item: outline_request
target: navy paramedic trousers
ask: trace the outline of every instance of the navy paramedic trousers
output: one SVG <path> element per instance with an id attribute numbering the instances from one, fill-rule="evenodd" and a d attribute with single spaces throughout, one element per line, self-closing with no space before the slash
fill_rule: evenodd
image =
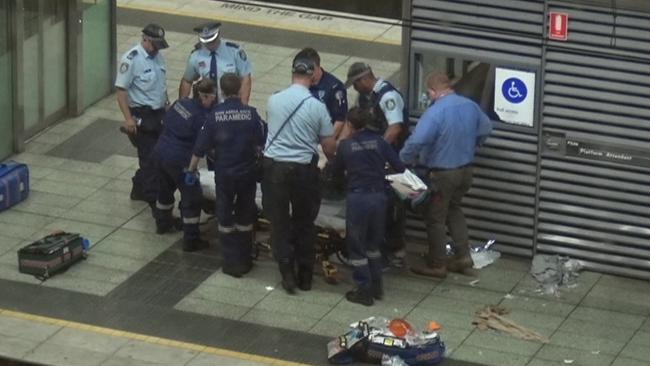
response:
<path id="1" fill-rule="evenodd" d="M 146 201 L 152 203 L 156 201 L 158 185 L 157 178 L 157 171 L 154 159 L 152 153 L 155 146 L 162 131 L 162 120 L 165 113 L 165 109 L 160 109 L 154 110 L 148 107 L 136 107 L 130 109 L 132 115 L 137 119 L 141 120 L 140 125 L 137 129 L 137 133 L 135 137 L 135 142 L 137 149 L 139 163 L 139 167 L 132 179 L 133 186 L 133 190 Z"/>
<path id="2" fill-rule="evenodd" d="M 198 181 L 195 185 L 189 186 L 184 183 L 183 170 L 185 166 L 184 162 L 173 161 L 169 161 L 157 159 L 155 162 L 159 179 L 158 193 L 155 205 L 153 209 L 153 213 L 157 226 L 167 227 L 173 225 L 172 210 L 174 206 L 174 194 L 177 188 L 181 194 L 181 200 L 179 206 L 183 222 L 184 240 L 190 241 L 199 239 L 199 221 L 203 197 L 201 187 Z"/>
<path id="3" fill-rule="evenodd" d="M 346 198 L 346 243 L 349 256 L 349 262 L 353 268 L 353 280 L 360 289 L 370 289 L 372 285 L 381 286 L 382 263 L 380 248 L 383 240 L 386 215 L 387 197 L 384 189 L 373 190 L 360 188 L 348 192 Z"/>

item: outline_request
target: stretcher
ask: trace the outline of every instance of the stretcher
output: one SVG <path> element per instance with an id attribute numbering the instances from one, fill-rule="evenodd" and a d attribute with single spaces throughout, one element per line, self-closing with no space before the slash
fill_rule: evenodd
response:
<path id="1" fill-rule="evenodd" d="M 336 266 L 331 263 L 330 258 L 335 255 L 339 261 L 346 264 L 347 258 L 344 242 L 346 226 L 345 219 L 345 200 L 322 199 L 320 209 L 318 215 L 315 220 L 315 224 L 317 229 L 317 261 L 320 262 L 327 282 L 336 283 L 339 281 L 339 272 Z M 204 199 L 212 204 L 216 201 L 216 196 L 214 178 L 214 172 L 202 168 L 199 172 L 199 177 Z M 256 226 L 257 230 L 268 230 L 269 226 L 269 222 L 261 215 L 262 199 L 261 187 L 258 183 L 257 189 L 256 202 L 259 214 Z M 270 243 L 256 241 L 257 250 L 270 250 Z"/>

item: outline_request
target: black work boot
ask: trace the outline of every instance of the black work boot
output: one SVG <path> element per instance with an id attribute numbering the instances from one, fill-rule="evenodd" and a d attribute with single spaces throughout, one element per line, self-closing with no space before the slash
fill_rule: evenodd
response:
<path id="1" fill-rule="evenodd" d="M 470 276 L 476 276 L 476 272 L 473 268 L 474 263 L 469 253 L 464 255 L 457 255 L 453 257 L 447 262 L 446 266 L 448 271 L 462 274 Z"/>
<path id="2" fill-rule="evenodd" d="M 250 272 L 252 268 L 252 263 L 248 263 L 250 264 L 229 265 L 225 265 L 221 268 L 223 273 L 231 276 L 237 278 L 239 278 L 246 274 Z"/>
<path id="3" fill-rule="evenodd" d="M 347 292 L 345 296 L 348 301 L 366 306 L 372 306 L 374 303 L 373 297 L 370 291 L 366 289 L 358 288 Z"/>
<path id="4" fill-rule="evenodd" d="M 282 276 L 282 280 L 281 284 L 284 289 L 287 293 L 291 295 L 295 294 L 296 285 L 296 281 L 293 264 L 289 263 L 282 263 L 278 265 Z"/>
<path id="5" fill-rule="evenodd" d="M 375 300 L 382 300 L 384 295 L 383 286 L 383 282 L 380 278 L 379 280 L 373 280 L 373 282 L 370 289 L 372 296 Z"/>
<path id="6" fill-rule="evenodd" d="M 307 291 L 311 290 L 312 285 L 313 271 L 313 267 L 300 265 L 298 268 L 297 283 L 298 288 L 303 291 Z"/>
<path id="7" fill-rule="evenodd" d="M 173 233 L 173 232 L 182 230 L 183 225 L 182 220 L 183 219 L 178 218 L 174 218 L 167 222 L 161 223 L 156 222 L 156 234 L 160 234 L 159 235 L 167 233 Z"/>

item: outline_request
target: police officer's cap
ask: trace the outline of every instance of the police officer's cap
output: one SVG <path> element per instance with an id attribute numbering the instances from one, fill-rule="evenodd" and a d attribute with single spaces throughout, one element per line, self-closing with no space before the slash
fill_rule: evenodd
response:
<path id="1" fill-rule="evenodd" d="M 222 23 L 216 22 L 210 22 L 198 26 L 193 29 L 199 36 L 199 40 L 203 43 L 208 43 L 214 41 L 219 35 L 219 30 Z"/>
<path id="2" fill-rule="evenodd" d="M 367 64 L 362 62 L 354 62 L 350 67 L 347 74 L 347 79 L 345 83 L 346 88 L 352 85 L 356 81 L 365 76 L 371 73 L 372 71 L 371 67 Z"/>
<path id="3" fill-rule="evenodd" d="M 147 36 L 150 40 L 153 46 L 157 49 L 164 49 L 169 47 L 169 46 L 164 37 L 165 33 L 164 29 L 160 25 L 152 23 L 144 27 L 142 31 L 143 35 Z"/>
<path id="4" fill-rule="evenodd" d="M 298 58 L 294 59 L 292 67 L 292 73 L 296 74 L 307 75 L 313 75 L 315 68 L 315 64 L 313 60 L 305 58 Z"/>

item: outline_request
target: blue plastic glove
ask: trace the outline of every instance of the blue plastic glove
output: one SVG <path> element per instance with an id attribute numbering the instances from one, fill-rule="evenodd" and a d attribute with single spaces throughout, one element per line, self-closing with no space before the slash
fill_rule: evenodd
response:
<path id="1" fill-rule="evenodd" d="M 197 184 L 199 180 L 199 175 L 197 171 L 185 171 L 184 174 L 184 183 L 188 186 L 193 186 Z"/>

